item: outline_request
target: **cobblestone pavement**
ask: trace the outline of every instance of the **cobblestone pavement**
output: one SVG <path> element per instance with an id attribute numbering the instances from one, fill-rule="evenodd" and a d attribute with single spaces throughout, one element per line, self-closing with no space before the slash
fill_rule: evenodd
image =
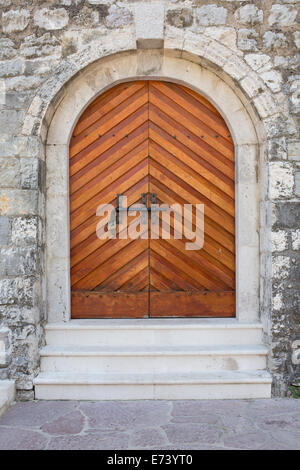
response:
<path id="1" fill-rule="evenodd" d="M 0 421 L 0 449 L 85 449 L 187 449 L 300 449 L 300 400 L 290 399 L 271 399 L 267 400 L 227 400 L 175 401 L 130 401 L 126 402 L 116 401 L 96 402 L 50 401 L 20 402 L 13 405 L 4 415 Z"/>

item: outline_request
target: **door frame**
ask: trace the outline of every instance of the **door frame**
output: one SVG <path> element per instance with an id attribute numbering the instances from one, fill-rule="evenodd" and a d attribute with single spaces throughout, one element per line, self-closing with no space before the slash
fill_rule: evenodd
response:
<path id="1" fill-rule="evenodd" d="M 250 106 L 246 107 L 235 91 L 215 73 L 194 62 L 177 57 L 161 56 L 159 70 L 149 73 L 141 68 L 140 52 L 134 52 L 112 56 L 100 60 L 89 66 L 72 80 L 67 87 L 65 94 L 58 105 L 48 129 L 46 148 L 46 289 L 48 322 L 69 321 L 71 317 L 70 312 L 69 212 L 69 183 L 68 176 L 69 154 L 69 142 L 74 128 L 81 114 L 89 104 L 103 92 L 119 83 L 134 80 L 163 80 L 181 84 L 194 90 L 209 100 L 221 113 L 229 128 L 234 141 L 236 162 L 236 317 L 233 321 L 253 322 L 259 320 L 260 308 L 259 296 L 260 274 L 259 220 L 260 188 L 258 174 L 259 162 L 264 151 L 254 124 Z"/>

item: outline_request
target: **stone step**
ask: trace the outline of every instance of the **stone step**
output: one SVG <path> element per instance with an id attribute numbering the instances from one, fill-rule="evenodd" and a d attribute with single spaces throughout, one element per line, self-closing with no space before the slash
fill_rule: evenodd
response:
<path id="1" fill-rule="evenodd" d="M 271 375 L 265 371 L 251 371 L 218 371 L 177 374 L 172 373 L 160 374 L 141 373 L 137 374 L 111 374 L 91 373 L 80 374 L 76 372 L 42 372 L 35 380 L 35 399 L 68 400 L 124 400 L 157 399 L 175 400 L 180 399 L 220 399 L 269 398 L 271 394 Z"/>
<path id="2" fill-rule="evenodd" d="M 82 373 L 87 372 L 92 373 L 96 371 L 115 373 L 134 373 L 138 372 L 159 373 L 171 372 L 178 373 L 194 373 L 198 371 L 223 370 L 258 370 L 265 369 L 267 350 L 263 345 L 231 346 L 226 345 L 210 346 L 187 346 L 178 348 L 173 346 L 126 346 L 122 347 L 94 346 L 46 346 L 41 351 L 41 371 L 65 371 Z"/>
<path id="3" fill-rule="evenodd" d="M 181 347 L 187 345 L 213 345 L 217 344 L 232 345 L 262 344 L 262 325 L 258 323 L 238 323 L 236 319 L 133 319 L 117 320 L 102 319 L 98 320 L 73 320 L 66 322 L 47 324 L 46 329 L 46 339 L 47 345 L 63 346 L 70 345 L 78 345 L 125 346 L 130 345 L 141 346 L 146 345 L 151 346 L 160 345 Z"/>

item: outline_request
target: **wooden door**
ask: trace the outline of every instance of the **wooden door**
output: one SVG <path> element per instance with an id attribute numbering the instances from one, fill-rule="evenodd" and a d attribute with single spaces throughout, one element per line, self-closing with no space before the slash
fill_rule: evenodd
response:
<path id="1" fill-rule="evenodd" d="M 97 98 L 85 111 L 75 127 L 70 145 L 70 185 L 71 305 L 73 318 L 168 317 L 227 317 L 235 315 L 235 251 L 234 148 L 230 133 L 221 115 L 209 102 L 194 91 L 173 83 L 153 81 L 137 81 L 118 85 Z M 202 250 L 185 250 L 187 239 L 174 239 L 174 217 L 170 217 L 170 239 L 156 239 L 150 237 L 151 222 L 147 229 L 148 238 L 121 239 L 118 225 L 116 239 L 102 240 L 96 236 L 96 227 L 99 222 L 96 212 L 98 205 L 111 203 L 116 206 L 118 193 L 128 197 L 128 206 L 142 202 L 141 195 L 156 195 L 158 204 L 204 204 L 204 242 Z M 128 223 L 135 219 L 128 217 Z"/>

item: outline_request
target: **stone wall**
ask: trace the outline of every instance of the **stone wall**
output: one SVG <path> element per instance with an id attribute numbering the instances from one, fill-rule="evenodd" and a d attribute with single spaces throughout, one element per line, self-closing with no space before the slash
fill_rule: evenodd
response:
<path id="1" fill-rule="evenodd" d="M 46 320 L 45 297 L 45 169 L 44 146 L 49 117 L 53 113 L 66 83 L 88 63 L 113 52 L 136 48 L 135 36 L 138 1 L 93 0 L 52 0 L 40 1 L 0 0 L 1 16 L 0 61 L 0 327 L 9 332 L 10 358 L 0 368 L 0 378 L 16 378 L 20 398 L 32 398 L 32 379 L 37 374 L 39 365 L 39 350 L 43 343 L 43 326 Z M 164 19 L 164 31 L 165 47 L 178 50 L 193 49 L 217 70 L 223 70 L 232 77 L 232 85 L 250 101 L 265 130 L 267 149 L 258 173 L 263 185 L 262 212 L 262 225 L 272 225 L 272 235 L 265 238 L 262 233 L 261 254 L 266 261 L 262 274 L 261 312 L 264 317 L 266 339 L 271 345 L 269 367 L 274 377 L 274 395 L 288 394 L 290 383 L 300 372 L 292 362 L 292 340 L 300 338 L 300 144 L 299 121 L 300 99 L 299 47 L 300 43 L 298 0 L 256 0 L 251 2 L 235 0 L 171 0 L 159 3 Z M 141 32 L 153 29 L 152 47 L 163 47 L 159 32 L 155 37 L 155 16 L 149 22 L 146 17 Z M 139 47 L 147 47 L 147 42 L 141 41 Z"/>

